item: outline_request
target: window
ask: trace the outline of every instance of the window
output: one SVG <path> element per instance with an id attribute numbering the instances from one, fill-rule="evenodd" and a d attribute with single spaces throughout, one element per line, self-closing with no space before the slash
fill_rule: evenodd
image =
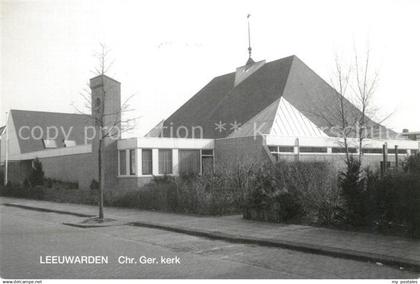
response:
<path id="1" fill-rule="evenodd" d="M 280 157 L 280 153 L 293 153 L 294 151 L 294 147 L 292 146 L 268 146 L 270 152 L 274 158 L 275 161 L 279 161 L 281 156 Z"/>
<path id="2" fill-rule="evenodd" d="M 398 149 L 398 154 L 407 154 L 407 150 L 405 149 Z M 393 149 L 388 149 L 388 154 L 395 154 L 395 148 L 391 148 Z"/>
<path id="3" fill-rule="evenodd" d="M 202 174 L 204 175 L 208 175 L 213 173 L 214 169 L 213 150 L 211 149 L 204 149 L 200 151 L 202 155 L 201 157 L 202 161 Z"/>
<path id="4" fill-rule="evenodd" d="M 136 151 L 135 149 L 131 149 L 130 151 L 129 149 L 129 159 L 130 175 L 136 175 Z"/>
<path id="5" fill-rule="evenodd" d="M 382 148 L 366 148 L 361 150 L 363 150 L 363 153 L 372 154 L 382 154 Z"/>
<path id="6" fill-rule="evenodd" d="M 172 150 L 170 149 L 159 149 L 159 174 L 172 174 Z"/>
<path id="7" fill-rule="evenodd" d="M 292 146 L 268 146 L 270 152 L 273 153 L 293 153 L 294 151 L 294 147 Z"/>
<path id="8" fill-rule="evenodd" d="M 64 147 L 72 147 L 76 146 L 76 141 L 74 140 L 64 140 Z"/>
<path id="9" fill-rule="evenodd" d="M 204 150 L 200 150 L 202 151 L 202 155 L 205 156 L 213 156 L 213 149 L 202 149 Z"/>
<path id="10" fill-rule="evenodd" d="M 126 150 L 120 150 L 119 153 L 119 170 L 120 170 L 119 174 L 121 175 L 125 175 L 127 174 L 126 167 Z"/>
<path id="11" fill-rule="evenodd" d="M 142 149 L 142 175 L 152 175 L 152 150 L 150 149 Z"/>
<path id="12" fill-rule="evenodd" d="M 279 146 L 279 148 L 278 152 L 289 153 L 293 153 L 294 151 L 294 147 L 292 146 Z"/>
<path id="13" fill-rule="evenodd" d="M 325 147 L 300 147 L 299 150 L 300 152 L 305 153 L 327 153 L 327 148 Z"/>
<path id="14" fill-rule="evenodd" d="M 198 174 L 201 172 L 200 165 L 200 150 L 179 150 L 179 173 L 182 174 Z"/>
<path id="15" fill-rule="evenodd" d="M 98 96 L 96 99 L 95 105 L 98 109 L 101 104 L 101 100 Z"/>
<path id="16" fill-rule="evenodd" d="M 415 149 L 411 149 L 411 155 L 416 155 L 418 152 L 419 151 Z"/>
<path id="17" fill-rule="evenodd" d="M 55 140 L 49 139 L 43 139 L 44 148 L 46 149 L 57 148 L 57 144 Z"/>
<path id="18" fill-rule="evenodd" d="M 345 153 L 345 148 L 343 147 L 333 147 L 332 149 L 332 153 Z M 348 147 L 348 153 L 357 153 L 357 149 L 352 147 Z"/>

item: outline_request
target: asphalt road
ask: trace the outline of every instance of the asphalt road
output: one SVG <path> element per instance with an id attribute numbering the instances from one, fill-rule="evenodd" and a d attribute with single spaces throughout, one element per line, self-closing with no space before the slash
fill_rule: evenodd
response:
<path id="1" fill-rule="evenodd" d="M 0 274 L 2 278 L 10 279 L 87 278 L 395 278 L 419 278 L 419 273 L 402 270 L 397 267 L 391 267 L 375 264 L 312 254 L 283 249 L 225 242 L 159 230 L 129 226 L 119 226 L 85 229 L 66 226 L 61 223 L 82 220 L 82 218 L 54 213 L 47 213 L 0 205 Z M 109 264 L 40 264 L 40 257 L 53 256 L 84 256 L 83 255 L 108 256 Z M 159 263 L 162 257 L 178 257 L 181 264 L 169 264 Z M 157 264 L 140 264 L 139 256 L 157 258 Z M 122 264 L 118 262 L 120 256 L 134 259 L 134 263 Z"/>

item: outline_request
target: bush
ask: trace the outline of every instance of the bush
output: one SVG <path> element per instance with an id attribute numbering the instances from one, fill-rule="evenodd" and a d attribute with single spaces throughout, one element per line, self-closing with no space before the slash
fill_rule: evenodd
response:
<path id="1" fill-rule="evenodd" d="M 338 216 L 340 211 L 341 201 L 339 191 L 337 184 L 336 171 L 330 167 L 326 162 L 281 162 L 276 164 L 276 176 L 281 180 L 288 191 L 294 192 L 298 199 L 302 209 L 302 213 L 309 222 L 321 224 L 334 224 L 338 222 Z"/>
<path id="2" fill-rule="evenodd" d="M 405 172 L 418 176 L 420 176 L 420 153 L 415 154 L 417 155 L 412 155 L 408 157 L 405 163 L 404 168 Z"/>
<path id="3" fill-rule="evenodd" d="M 39 185 L 43 185 L 44 179 L 44 174 L 42 164 L 39 160 L 38 158 L 37 158 L 33 160 L 33 165 L 31 173 L 29 177 L 29 182 L 30 186 L 34 187 Z"/>
<path id="4" fill-rule="evenodd" d="M 410 173 L 390 172 L 382 178 L 376 178 L 370 185 L 369 191 L 370 197 L 368 201 L 372 212 L 371 216 L 372 224 L 375 229 L 384 232 L 395 232 L 404 233 L 414 237 L 420 237 L 420 211 L 417 209 L 420 208 L 420 177 Z"/>
<path id="5" fill-rule="evenodd" d="M 367 181 L 363 175 L 363 172 L 360 161 L 351 156 L 346 162 L 346 170 L 339 173 L 339 183 L 341 188 L 341 192 L 344 202 L 344 206 L 345 222 L 354 226 L 363 226 L 368 224 L 367 215 L 368 217 L 368 208 L 366 201 L 368 199 L 368 195 L 365 184 Z"/>
<path id="6" fill-rule="evenodd" d="M 5 176 L 3 169 L 0 167 L 0 186 L 4 186 L 4 182 Z"/>
<path id="7" fill-rule="evenodd" d="M 94 196 L 88 190 L 81 190 L 76 187 L 77 183 L 71 182 L 64 182 L 48 178 L 44 180 L 44 185 L 31 186 L 28 178 L 21 184 L 9 182 L 6 187 L 0 185 L 0 195 L 21 198 L 37 199 L 58 202 L 83 203 L 95 204 Z"/>
<path id="8" fill-rule="evenodd" d="M 20 198 L 29 197 L 29 192 L 28 188 L 22 186 L 22 185 L 13 183 L 9 180 L 6 186 L 1 186 L 1 195 L 3 196 L 7 196 Z"/>
<path id="9" fill-rule="evenodd" d="M 335 223 L 338 215 L 340 202 L 339 193 L 336 182 L 335 173 L 326 163 L 314 162 L 285 162 L 281 161 L 273 166 L 267 165 L 260 169 L 256 174 L 253 182 L 248 191 L 244 209 L 244 218 L 252 218 L 250 211 L 268 211 L 268 213 L 260 213 L 258 219 L 264 218 L 268 221 L 282 222 L 299 221 L 305 220 L 311 223 L 330 224 Z"/>
<path id="10" fill-rule="evenodd" d="M 107 199 L 107 204 L 117 206 L 132 207 L 144 209 L 193 214 L 208 215 L 219 215 L 236 213 L 240 212 L 242 196 L 234 185 L 234 178 L 219 170 L 217 173 L 202 176 L 195 174 L 183 174 L 178 177 L 168 176 L 154 177 L 151 183 L 146 185 L 135 192 L 129 192 L 117 197 Z"/>
<path id="11" fill-rule="evenodd" d="M 388 171 L 382 176 L 367 169 L 362 170 L 359 161 L 351 158 L 347 164 L 346 170 L 339 175 L 339 181 L 344 202 L 344 223 L 359 227 L 363 227 L 375 231 L 396 234 L 394 233 L 416 237 L 420 237 L 420 213 L 418 209 L 420 206 L 420 193 L 419 156 L 410 156 L 405 164 L 404 171 Z"/>

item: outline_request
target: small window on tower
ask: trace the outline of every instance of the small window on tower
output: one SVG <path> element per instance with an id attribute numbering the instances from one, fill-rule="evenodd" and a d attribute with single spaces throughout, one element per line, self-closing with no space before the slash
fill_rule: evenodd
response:
<path id="1" fill-rule="evenodd" d="M 101 100 L 98 96 L 98 98 L 96 98 L 96 107 L 99 107 L 101 104 Z"/>

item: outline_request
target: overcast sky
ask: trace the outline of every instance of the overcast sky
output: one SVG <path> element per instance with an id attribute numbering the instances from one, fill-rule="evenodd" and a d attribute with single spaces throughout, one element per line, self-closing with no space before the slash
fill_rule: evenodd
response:
<path id="1" fill-rule="evenodd" d="M 420 92 L 418 88 L 420 59 L 420 1 L 243 1 L 214 0 L 206 1 L 65 1 L 58 1 L 1 1 L 1 110 L 0 123 L 4 124 L 6 111 L 10 109 L 20 109 L 62 112 L 76 112 L 72 104 L 82 106 L 83 102 L 79 94 L 86 84 L 95 65 L 94 53 L 101 41 L 113 50 L 111 55 L 115 62 L 109 75 L 121 82 L 123 99 L 133 94 L 132 107 L 136 109 L 135 116 L 142 116 L 137 124 L 137 131 L 131 134 L 142 135 L 162 119 L 166 118 L 192 96 L 215 76 L 232 72 L 247 61 L 247 38 L 246 15 L 251 13 L 253 59 L 270 61 L 295 54 L 328 82 L 332 74 L 335 53 L 344 58 L 351 58 L 355 46 L 362 55 L 369 41 L 374 66 L 380 73 L 379 86 L 375 95 L 375 103 L 381 110 L 381 115 L 394 113 L 385 124 L 398 132 L 403 128 L 420 131 Z"/>

